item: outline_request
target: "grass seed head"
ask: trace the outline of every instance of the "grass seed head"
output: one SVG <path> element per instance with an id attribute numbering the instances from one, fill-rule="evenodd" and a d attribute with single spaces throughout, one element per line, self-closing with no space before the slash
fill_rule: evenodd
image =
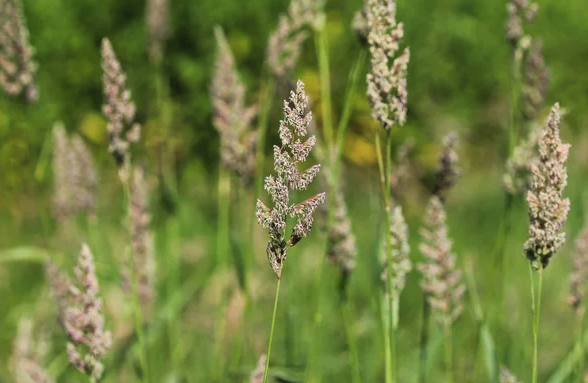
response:
<path id="1" fill-rule="evenodd" d="M 434 194 L 438 196 L 441 201 L 445 201 L 448 192 L 456 183 L 461 173 L 461 169 L 458 165 L 458 156 L 456 149 L 458 143 L 456 134 L 452 132 L 443 139 L 439 156 L 439 167 L 436 174 L 436 180 L 434 190 Z"/>
<path id="2" fill-rule="evenodd" d="M 410 253 L 409 236 L 408 227 L 406 223 L 400 206 L 395 206 L 391 213 L 391 225 L 389 229 L 392 242 L 392 247 L 391 251 L 392 257 L 392 290 L 394 298 L 398 298 L 405 286 L 406 280 L 406 276 L 412 269 L 412 263 L 409 257 Z M 388 274 L 388 268 L 386 252 L 384 250 L 381 257 L 383 268 L 382 279 L 385 280 Z"/>
<path id="3" fill-rule="evenodd" d="M 33 323 L 31 319 L 27 318 L 20 318 L 18 326 L 17 335 L 14 342 L 11 367 L 16 383 L 54 383 L 42 366 L 43 353 L 46 349 L 41 342 L 36 342 L 33 337 Z"/>
<path id="4" fill-rule="evenodd" d="M 542 45 L 540 41 L 534 41 L 531 46 L 526 56 L 525 63 L 523 70 L 522 96 L 523 100 L 523 116 L 526 121 L 533 121 L 537 119 L 545 104 L 545 100 L 550 80 L 550 76 L 549 71 L 545 64 L 542 49 Z"/>
<path id="5" fill-rule="evenodd" d="M 306 138 L 312 117 L 311 113 L 307 112 L 308 98 L 304 91 L 304 85 L 299 79 L 295 91 L 290 92 L 290 99 L 284 102 L 284 119 L 280 121 L 279 134 L 282 143 L 280 147 L 274 145 L 274 167 L 275 175 L 266 176 L 264 187 L 270 196 L 274 205 L 271 209 L 261 201 L 257 200 L 257 209 L 256 214 L 259 224 L 268 231 L 270 239 L 267 246 L 266 252 L 271 265 L 278 278 L 282 277 L 281 272 L 288 248 L 294 246 L 303 238 L 309 235 L 313 224 L 313 214 L 317 207 L 325 201 L 325 193 L 320 193 L 297 204 L 290 204 L 290 191 L 299 191 L 306 190 L 320 170 L 320 165 L 314 165 L 302 172 L 298 171 L 298 164 L 305 161 L 316 142 L 316 138 L 312 136 Z M 297 220 L 287 241 L 285 233 L 287 216 Z"/>
<path id="6" fill-rule="evenodd" d="M 500 383 L 521 383 L 505 366 L 501 366 L 500 371 Z"/>
<path id="7" fill-rule="evenodd" d="M 424 223 L 421 233 L 422 241 L 419 248 L 425 259 L 418 267 L 423 276 L 421 286 L 434 313 L 441 325 L 447 330 L 462 312 L 463 308 L 463 296 L 465 292 L 465 286 L 462 282 L 461 272 L 457 270 L 456 255 L 451 251 L 452 243 L 448 236 L 446 222 L 446 216 L 442 202 L 437 196 L 432 196 L 426 208 Z"/>
<path id="8" fill-rule="evenodd" d="M 586 225 L 577 238 L 575 244 L 575 250 L 572 256 L 572 270 L 569 281 L 570 287 L 570 295 L 568 301 L 571 306 L 575 309 L 578 314 L 582 314 L 584 311 L 584 299 L 586 295 L 586 284 L 588 280 L 588 225 Z"/>
<path id="9" fill-rule="evenodd" d="M 401 54 L 396 56 L 403 36 L 403 23 L 396 23 L 396 5 L 394 0 L 368 0 L 366 16 L 369 33 L 368 38 L 369 49 L 371 56 L 371 66 L 370 71 L 367 75 L 367 95 L 371 105 L 373 118 L 387 131 L 395 125 L 402 126 L 406 120 L 407 108 L 407 69 L 411 51 L 406 47 Z"/>
<path id="10" fill-rule="evenodd" d="M 122 170 L 123 165 L 129 160 L 130 156 L 129 150 L 130 144 L 138 142 L 140 138 L 141 126 L 135 122 L 136 107 L 131 98 L 131 93 L 126 86 L 126 76 L 117 58 L 110 42 L 107 38 L 103 38 L 101 47 L 103 75 L 102 78 L 104 97 L 104 103 L 102 109 L 103 113 L 107 120 L 107 128 L 110 140 L 109 151 L 114 158 L 119 169 Z M 129 175 L 121 172 L 122 179 Z"/>
<path id="11" fill-rule="evenodd" d="M 257 140 L 257 132 L 254 126 L 253 121 L 257 114 L 257 106 L 246 106 L 246 88 L 239 78 L 233 55 L 222 30 L 217 26 L 215 33 L 218 49 L 211 89 L 211 94 L 214 111 L 214 124 L 220 136 L 221 144 L 221 158 L 225 166 L 234 171 L 245 184 L 249 184 L 252 180 L 255 172 L 255 155 Z"/>
<path id="12" fill-rule="evenodd" d="M 538 5 L 528 0 L 511 0 L 507 5 L 507 9 L 508 15 L 506 25 L 506 37 L 514 49 L 519 49 L 521 44 L 523 41 L 525 36 L 524 31 L 524 22 L 532 22 L 535 18 L 538 11 Z"/>
<path id="13" fill-rule="evenodd" d="M 146 19 L 148 38 L 148 51 L 150 60 L 156 64 L 160 64 L 163 58 L 164 47 L 169 35 L 169 17 L 168 0 L 147 0 Z"/>
<path id="14" fill-rule="evenodd" d="M 35 76 L 37 69 L 37 65 L 33 58 L 34 51 L 32 47 L 29 43 L 29 34 L 22 11 L 22 6 L 19 0 L 4 0 L 0 4 L 0 85 L 9 96 L 16 96 L 24 93 L 24 97 L 29 103 L 38 100 L 38 89 L 35 82 Z"/>
<path id="15" fill-rule="evenodd" d="M 571 205 L 569 199 L 563 197 L 563 193 L 567 183 L 567 173 L 566 164 L 570 145 L 561 143 L 560 136 L 560 122 L 559 104 L 555 104 L 548 119 L 546 128 L 539 142 L 540 162 L 532 168 L 533 178 L 530 189 L 527 193 L 528 213 L 530 222 L 529 237 L 524 246 L 524 251 L 534 269 L 538 270 L 546 267 L 552 257 L 565 241 L 565 233 L 561 231 Z"/>

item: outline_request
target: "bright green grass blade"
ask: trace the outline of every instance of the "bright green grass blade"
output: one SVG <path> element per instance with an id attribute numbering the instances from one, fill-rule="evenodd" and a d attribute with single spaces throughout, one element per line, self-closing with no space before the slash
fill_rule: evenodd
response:
<path id="1" fill-rule="evenodd" d="M 12 248 L 0 251 L 0 264 L 6 263 L 27 262 L 37 263 L 41 263 L 48 259 L 49 253 L 46 249 L 39 248 L 35 247 L 23 246 L 21 247 Z"/>

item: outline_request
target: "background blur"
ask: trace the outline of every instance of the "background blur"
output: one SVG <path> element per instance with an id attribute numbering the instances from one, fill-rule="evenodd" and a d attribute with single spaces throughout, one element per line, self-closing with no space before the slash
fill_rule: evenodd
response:
<path id="1" fill-rule="evenodd" d="M 39 68 L 37 76 L 41 100 L 29 106 L 6 96 L 0 96 L 0 249 L 26 244 L 52 248 L 59 241 L 50 237 L 60 229 L 48 218 L 52 188 L 50 134 L 54 121 L 63 121 L 70 132 L 80 132 L 90 147 L 100 171 L 100 217 L 116 226 L 123 210 L 115 165 L 107 151 L 106 123 L 101 113 L 102 95 L 99 41 L 108 36 L 126 73 L 137 107 L 139 120 L 144 126 L 144 144 L 135 158 L 155 170 L 158 150 L 164 141 L 171 149 L 177 185 L 155 187 L 152 200 L 156 227 L 167 214 L 180 214 L 184 223 L 182 234 L 191 249 L 183 250 L 197 259 L 214 245 L 214 227 L 205 223 L 215 217 L 215 195 L 219 140 L 212 123 L 209 89 L 215 56 L 214 25 L 223 26 L 252 102 L 259 99 L 267 39 L 276 26 L 278 14 L 287 10 L 288 0 L 170 0 L 170 33 L 159 75 L 148 60 L 144 0 L 22 1 Z M 465 172 L 448 201 L 450 228 L 459 257 L 478 256 L 475 262 L 482 266 L 492 250 L 502 204 L 502 173 L 507 152 L 510 82 L 510 47 L 505 38 L 506 0 L 398 0 L 398 20 L 404 22 L 406 44 L 410 46 L 408 123 L 394 135 L 396 147 L 409 138 L 415 139 L 413 184 L 407 185 L 404 200 L 412 231 L 416 233 L 436 163 L 438 142 L 448 131 L 456 131 L 460 138 L 460 160 Z M 561 140 L 572 143 L 568 196 L 573 200 L 567 242 L 562 261 L 553 260 L 553 273 L 546 283 L 545 302 L 556 302 L 550 316 L 550 303 L 545 304 L 546 324 L 556 329 L 572 320 L 565 304 L 567 261 L 572 242 L 583 221 L 582 199 L 588 154 L 588 6 L 585 0 L 538 0 L 540 8 L 536 21 L 525 28 L 527 32 L 542 39 L 546 64 L 550 68 L 551 80 L 544 116 L 556 100 L 568 111 Z M 373 248 L 373 231 L 363 222 L 375 223 L 373 201 L 378 199 L 377 168 L 373 140 L 374 123 L 365 94 L 365 82 L 361 80 L 346 141 L 347 184 L 356 186 L 347 195 L 361 246 Z M 359 0 L 327 1 L 327 19 L 335 118 L 340 115 L 349 72 L 360 47 L 351 28 L 352 17 L 362 4 Z M 0 362 L 8 360 L 12 336 L 21 305 L 32 302 L 41 288 L 42 267 L 18 269 L 0 265 Z M 294 76 L 303 80 L 314 103 L 313 112 L 320 121 L 320 93 L 315 48 L 310 37 Z M 527 227 L 524 204 L 520 200 L 511 246 L 521 278 L 526 277 L 522 249 Z M 545 347 L 543 374 L 547 374 L 568 350 L 573 333 L 550 335 L 559 346 Z M 160 75 L 169 92 L 164 117 L 153 114 L 156 77 Z M 274 103 L 267 144 L 274 144 L 281 108 Z M 487 294 L 486 267 L 476 268 L 483 302 Z M 417 294 L 418 280 L 414 272 L 407 291 L 407 301 Z M 526 316 L 529 305 L 525 293 L 519 293 L 520 311 Z M 513 294 L 529 289 L 527 279 L 513 286 Z M 406 316 L 418 319 L 419 301 Z M 269 268 L 264 271 L 264 280 L 274 282 Z M 276 99 L 283 99 L 287 89 L 281 89 Z M 151 171 L 152 180 L 158 180 L 158 170 Z M 6 374 L 5 367 L 0 367 L 0 378 Z M 260 264 L 265 264 L 265 256 L 260 254 Z"/>

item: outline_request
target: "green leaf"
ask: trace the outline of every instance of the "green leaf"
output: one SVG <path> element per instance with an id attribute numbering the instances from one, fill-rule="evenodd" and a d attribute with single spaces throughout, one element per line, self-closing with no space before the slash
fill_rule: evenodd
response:
<path id="1" fill-rule="evenodd" d="M 46 249 L 26 246 L 12 248 L 0 251 L 0 264 L 6 263 L 19 262 L 26 262 L 41 263 L 45 261 L 48 257 L 49 253 Z"/>

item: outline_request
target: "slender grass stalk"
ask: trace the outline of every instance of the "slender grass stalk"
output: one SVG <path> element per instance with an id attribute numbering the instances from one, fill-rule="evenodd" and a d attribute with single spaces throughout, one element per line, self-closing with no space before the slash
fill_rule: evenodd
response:
<path id="1" fill-rule="evenodd" d="M 583 336 L 584 331 L 583 328 L 584 311 L 579 315 L 577 317 L 577 338 L 575 343 L 576 351 L 580 356 L 580 360 L 576 365 L 576 381 L 581 382 L 583 378 L 584 370 L 584 361 L 585 357 L 584 353 L 584 347 L 582 346 Z"/>
<path id="2" fill-rule="evenodd" d="M 430 308 L 426 298 L 423 298 L 422 312 L 421 319 L 421 330 L 419 342 L 419 355 L 418 378 L 418 383 L 426 383 L 427 353 L 427 347 L 429 340 L 429 328 Z"/>
<path id="3" fill-rule="evenodd" d="M 387 294 L 383 294 L 388 301 L 384 307 L 387 311 L 383 316 L 384 321 L 386 368 L 386 382 L 389 383 L 395 382 L 395 341 L 393 321 L 393 284 L 391 279 L 393 274 L 392 255 L 392 240 L 390 230 L 386 229 L 386 250 L 388 278 L 386 278 L 386 286 Z M 391 227 L 391 201 L 390 197 L 391 189 L 389 178 L 391 171 L 391 145 L 392 139 L 391 130 L 386 131 L 386 150 L 385 161 L 381 151 L 382 151 L 379 134 L 376 131 L 376 149 L 380 174 L 381 186 L 385 208 L 386 224 L 387 229 Z"/>
<path id="4" fill-rule="evenodd" d="M 277 282 L 273 313 L 269 340 L 268 345 L 267 358 L 264 373 L 263 383 L 267 382 L 268 373 L 270 360 L 272 345 L 274 329 L 278 303 L 280 287 L 281 279 L 278 279 Z"/>
<path id="5" fill-rule="evenodd" d="M 444 347 L 445 365 L 447 380 L 448 383 L 454 383 L 454 372 L 453 357 L 452 340 L 452 336 L 451 325 L 448 325 L 445 330 L 445 334 Z"/>
<path id="6" fill-rule="evenodd" d="M 346 333 L 347 341 L 349 347 L 350 357 L 350 364 L 352 371 L 351 375 L 352 383 L 361 383 L 361 377 L 359 365 L 359 361 L 357 343 L 353 333 L 351 324 L 352 324 L 351 316 L 352 312 L 351 307 L 351 302 L 348 301 L 341 304 L 342 316 Z"/>
<path id="7" fill-rule="evenodd" d="M 137 273 L 134 262 L 134 258 L 132 246 L 128 246 L 130 270 L 133 292 L 133 313 L 135 324 L 135 329 L 139 344 L 140 349 L 139 360 L 142 372 L 141 380 L 143 383 L 147 383 L 151 382 L 150 377 L 150 373 L 148 363 L 148 354 L 147 347 L 145 340 L 143 325 L 143 317 L 139 299 L 138 288 L 138 282 Z M 124 191 L 125 200 L 125 204 L 128 208 L 127 215 L 127 219 L 129 231 L 131 227 L 131 216 L 130 209 L 131 199 L 129 182 L 127 177 L 126 182 L 122 182 Z M 130 168 L 130 164 L 127 163 L 127 167 Z"/>
<path id="8" fill-rule="evenodd" d="M 265 140 L 268 128 L 269 115 L 272 107 L 273 99 L 276 89 L 276 80 L 272 75 L 268 75 L 268 79 L 265 83 L 265 90 L 261 105 L 259 117 L 259 123 L 257 136 L 256 159 L 256 168 L 255 199 L 259 198 L 263 186 L 265 155 Z"/>
<path id="9" fill-rule="evenodd" d="M 533 305 L 532 305 L 534 317 L 533 322 L 533 356 L 532 379 L 532 383 L 537 383 L 538 356 L 538 348 L 539 326 L 540 313 L 541 297 L 542 290 L 543 268 L 540 268 L 538 271 L 539 276 L 538 285 L 537 295 L 535 299 L 532 286 L 532 291 Z M 533 278 L 531 278 L 531 285 L 533 286 Z M 531 277 L 533 276 L 531 269 Z"/>
<path id="10" fill-rule="evenodd" d="M 217 271 L 222 271 L 227 267 L 230 250 L 229 225 L 230 217 L 230 202 L 231 182 L 230 175 L 222 162 L 223 161 L 219 161 L 218 191 L 217 208 L 218 213 L 216 255 L 216 267 Z M 221 293 L 218 305 L 215 336 L 216 340 L 216 358 L 219 377 L 220 379 L 224 373 L 224 359 L 221 351 L 226 329 L 226 317 L 225 313 L 226 305 L 226 295 L 224 290 L 224 286 L 221 286 Z"/>

